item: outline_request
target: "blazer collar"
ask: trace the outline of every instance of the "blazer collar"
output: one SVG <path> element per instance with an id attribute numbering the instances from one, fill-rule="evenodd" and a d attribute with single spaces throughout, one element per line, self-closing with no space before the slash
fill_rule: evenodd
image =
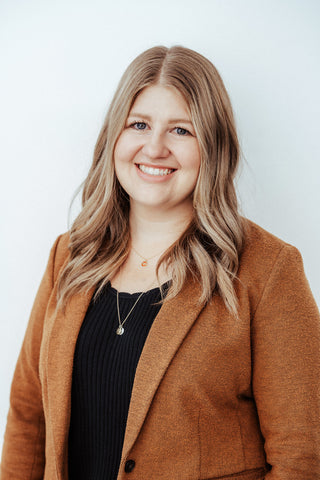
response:
<path id="1" fill-rule="evenodd" d="M 49 340 L 47 368 L 47 380 L 49 412 L 49 422 L 52 429 L 54 448 L 58 470 L 58 478 L 64 478 L 67 464 L 67 447 L 71 408 L 71 396 L 72 376 L 74 353 L 78 334 L 95 289 L 91 289 L 86 293 L 80 293 L 71 298 L 66 307 L 65 313 L 58 311 L 54 320 Z"/>
<path id="2" fill-rule="evenodd" d="M 137 368 L 131 398 L 122 455 L 123 462 L 138 436 L 159 384 L 176 352 L 198 316 L 203 306 L 199 305 L 200 285 L 190 279 L 183 288 L 180 294 L 170 301 L 164 303 L 154 321 L 144 346 Z M 47 374 L 49 411 L 57 464 L 63 467 L 67 465 L 67 444 L 71 407 L 71 395 L 73 360 L 75 347 L 80 328 L 95 289 L 91 289 L 88 293 L 75 295 L 69 302 L 64 313 L 58 312 L 54 320 L 49 342 Z M 63 475 L 62 471 L 58 474 Z"/>
<path id="3" fill-rule="evenodd" d="M 154 321 L 144 346 L 137 366 L 128 415 L 121 462 L 125 461 L 129 452 L 137 438 L 152 402 L 158 387 L 173 357 L 194 323 L 203 307 L 199 302 L 200 290 L 200 285 L 190 279 L 179 295 L 174 298 L 163 305 Z"/>

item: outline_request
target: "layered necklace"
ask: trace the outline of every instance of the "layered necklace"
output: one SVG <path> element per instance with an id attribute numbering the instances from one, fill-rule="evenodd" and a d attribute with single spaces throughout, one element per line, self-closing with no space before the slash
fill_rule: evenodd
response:
<path id="1" fill-rule="evenodd" d="M 154 283 L 154 279 L 151 285 L 150 285 L 149 289 L 139 294 L 138 298 L 137 298 L 129 312 L 124 319 L 125 320 L 121 320 L 120 312 L 119 299 L 119 294 L 118 289 L 116 293 L 117 297 L 117 309 L 118 323 L 118 327 L 116 331 L 116 334 L 120 336 L 123 335 L 124 331 L 124 325 L 132 313 L 142 296 L 151 288 Z M 131 245 L 132 250 L 143 260 L 139 263 L 141 267 L 147 267 L 149 261 L 159 256 L 162 252 L 152 256 L 152 257 L 147 258 L 143 256 L 132 246 Z"/>

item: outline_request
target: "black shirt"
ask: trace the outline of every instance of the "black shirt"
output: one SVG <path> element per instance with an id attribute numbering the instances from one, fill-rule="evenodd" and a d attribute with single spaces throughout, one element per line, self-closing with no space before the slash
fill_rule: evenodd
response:
<path id="1" fill-rule="evenodd" d="M 70 480 L 112 480 L 117 478 L 120 461 L 132 388 L 136 369 L 143 346 L 155 317 L 160 310 L 161 304 L 154 305 L 161 300 L 159 287 L 143 294 L 124 325 L 124 332 L 122 336 L 115 334 L 118 327 L 116 291 L 108 284 L 103 290 L 96 301 L 91 301 L 79 333 L 75 350 L 72 381 L 71 418 L 69 434 L 69 452 L 68 456 Z M 119 297 L 120 316 L 122 323 L 140 294 L 138 293 L 130 294 L 120 292 Z"/>

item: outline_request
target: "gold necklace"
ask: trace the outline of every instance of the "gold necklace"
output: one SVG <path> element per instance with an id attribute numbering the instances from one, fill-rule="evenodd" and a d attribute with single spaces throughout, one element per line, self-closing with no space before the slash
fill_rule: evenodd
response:
<path id="1" fill-rule="evenodd" d="M 132 307 L 127 315 L 123 321 L 121 321 L 119 303 L 119 292 L 120 291 L 116 290 L 117 302 L 117 313 L 119 325 L 116 331 L 116 334 L 121 336 L 124 332 L 124 328 L 123 326 L 133 311 L 139 301 L 144 294 L 145 293 L 150 290 L 155 281 L 154 279 L 146 291 L 140 293 L 140 294 Z"/>
<path id="2" fill-rule="evenodd" d="M 147 258 L 143 256 L 131 245 L 132 250 L 143 260 L 140 264 L 143 268 L 144 267 L 148 266 L 148 261 L 159 256 L 159 255 L 163 253 L 163 251 L 151 257 Z"/>
<path id="3" fill-rule="evenodd" d="M 119 325 L 116 331 L 117 335 L 123 335 L 124 331 L 123 325 L 127 320 L 134 309 L 138 302 L 145 292 L 142 292 L 137 299 L 127 315 L 123 321 L 121 323 L 119 304 L 119 294 L 118 289 L 116 293 L 117 295 L 117 309 L 118 319 Z"/>

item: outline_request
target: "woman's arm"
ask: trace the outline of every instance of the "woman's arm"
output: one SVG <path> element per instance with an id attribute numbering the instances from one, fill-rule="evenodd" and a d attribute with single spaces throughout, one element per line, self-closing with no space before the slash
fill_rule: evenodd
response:
<path id="1" fill-rule="evenodd" d="M 24 479 L 33 480 L 43 478 L 45 463 L 45 423 L 42 402 L 42 394 L 39 376 L 39 356 L 43 327 L 43 322 L 49 298 L 52 291 L 54 280 L 54 268 L 56 252 L 60 238 L 59 236 L 52 248 L 46 270 L 42 279 L 33 307 L 23 343 L 17 363 L 11 387 L 10 404 L 1 462 L 1 480 L 14 479 L 20 480 Z"/>
<path id="2" fill-rule="evenodd" d="M 284 246 L 276 260 L 256 311 L 252 327 L 253 353 L 253 387 L 262 432 L 265 439 L 265 448 L 267 461 L 272 467 L 270 473 L 265 476 L 269 480 L 313 480 L 320 479 L 320 325 L 319 314 L 304 273 L 302 260 L 299 252 L 294 247 Z"/>

